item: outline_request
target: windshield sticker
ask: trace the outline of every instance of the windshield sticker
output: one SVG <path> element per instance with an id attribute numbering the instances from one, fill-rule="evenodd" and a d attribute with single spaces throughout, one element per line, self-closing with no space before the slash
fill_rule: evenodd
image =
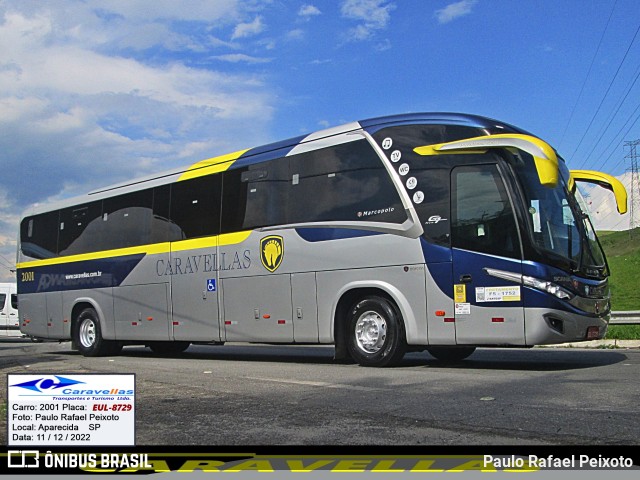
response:
<path id="1" fill-rule="evenodd" d="M 407 180 L 406 185 L 407 189 L 412 190 L 417 187 L 417 180 L 415 177 L 411 177 Z"/>
<path id="2" fill-rule="evenodd" d="M 475 289 L 476 293 L 476 303 L 487 302 L 496 302 L 521 301 L 520 286 L 510 286 L 508 287 L 478 287 Z"/>
<path id="3" fill-rule="evenodd" d="M 401 158 L 401 154 L 400 150 L 397 150 L 393 151 L 390 157 L 392 162 L 397 163 Z"/>
<path id="4" fill-rule="evenodd" d="M 542 231 L 540 211 L 540 201 L 535 199 L 531 201 L 531 206 L 529 209 L 530 214 L 532 215 L 533 227 L 535 233 L 541 233 Z"/>
<path id="5" fill-rule="evenodd" d="M 384 139 L 382 143 L 382 148 L 386 150 L 390 149 L 391 148 L 393 144 L 393 140 L 389 137 L 388 137 Z"/>

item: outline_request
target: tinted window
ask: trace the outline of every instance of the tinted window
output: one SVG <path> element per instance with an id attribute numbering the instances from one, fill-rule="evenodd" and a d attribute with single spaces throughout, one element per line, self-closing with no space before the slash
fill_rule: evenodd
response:
<path id="1" fill-rule="evenodd" d="M 424 195 L 423 202 L 415 204 L 416 211 L 422 223 L 424 230 L 424 237 L 436 244 L 444 246 L 450 246 L 450 221 L 449 217 L 450 205 L 450 169 L 428 169 L 422 164 L 412 170 L 410 178 L 415 178 L 416 187 L 407 190 L 410 194 L 417 190 L 417 186 L 422 186 L 421 190 Z"/>
<path id="2" fill-rule="evenodd" d="M 505 187 L 496 165 L 483 165 L 481 166 L 458 167 L 452 170 L 452 246 L 458 248 L 515 258 L 521 258 L 517 230 L 517 226 Z"/>
<path id="3" fill-rule="evenodd" d="M 164 185 L 153 189 L 153 217 L 151 227 L 151 234 L 150 243 L 160 243 L 170 241 L 178 240 L 182 238 L 182 233 L 180 229 L 175 223 L 170 220 L 170 185 Z"/>
<path id="4" fill-rule="evenodd" d="M 11 302 L 12 308 L 17 310 L 18 308 L 18 298 L 17 294 L 11 294 Z"/>
<path id="5" fill-rule="evenodd" d="M 102 214 L 102 202 L 98 201 L 87 204 L 65 209 L 60 211 L 59 232 L 59 255 L 68 255 L 79 254 L 99 250 L 104 243 L 102 239 L 104 232 Z"/>
<path id="6" fill-rule="evenodd" d="M 0 294 L 0 311 L 4 310 L 6 301 L 6 294 Z"/>
<path id="7" fill-rule="evenodd" d="M 57 256 L 58 211 L 38 215 L 24 219 L 21 224 L 20 236 L 21 248 L 22 252 L 27 256 L 38 259 L 45 259 Z"/>
<path id="8" fill-rule="evenodd" d="M 407 218 L 398 193 L 386 169 L 373 149 L 365 139 L 300 154 L 290 157 L 290 165 L 292 184 L 292 201 L 290 205 L 290 223 L 345 221 L 362 221 L 403 223 Z"/>
<path id="9" fill-rule="evenodd" d="M 153 191 L 149 189 L 105 199 L 103 203 L 103 223 L 104 233 L 100 247 L 105 250 L 150 244 L 151 235 Z"/>
<path id="10" fill-rule="evenodd" d="M 170 217 L 180 231 L 179 237 L 184 239 L 215 235 L 219 232 L 220 214 L 221 175 L 210 175 L 176 183 L 171 186 L 171 213 Z"/>
<path id="11" fill-rule="evenodd" d="M 223 199 L 222 232 L 225 233 L 267 226 L 281 225 L 288 223 L 288 207 L 290 200 L 290 192 L 289 159 L 285 157 L 267 162 L 225 172 L 223 176 Z"/>

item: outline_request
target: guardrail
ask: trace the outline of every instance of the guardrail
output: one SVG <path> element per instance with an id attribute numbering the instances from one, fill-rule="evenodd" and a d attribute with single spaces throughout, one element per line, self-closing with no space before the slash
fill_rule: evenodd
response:
<path id="1" fill-rule="evenodd" d="M 609 323 L 611 325 L 640 325 L 640 311 L 611 311 L 611 317 Z"/>

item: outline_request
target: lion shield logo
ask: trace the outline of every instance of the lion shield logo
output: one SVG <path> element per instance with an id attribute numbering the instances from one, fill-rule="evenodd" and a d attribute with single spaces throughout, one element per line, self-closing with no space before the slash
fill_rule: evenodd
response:
<path id="1" fill-rule="evenodd" d="M 260 239 L 260 256 L 262 264 L 268 271 L 273 272 L 279 267 L 282 262 L 284 251 L 283 237 L 275 235 L 271 235 Z"/>

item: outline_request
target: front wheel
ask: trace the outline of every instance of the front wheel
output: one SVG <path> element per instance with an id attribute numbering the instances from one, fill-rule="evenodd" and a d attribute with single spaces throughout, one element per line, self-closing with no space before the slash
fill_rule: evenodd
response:
<path id="1" fill-rule="evenodd" d="M 101 329 L 97 313 L 94 308 L 87 308 L 79 314 L 74 326 L 72 335 L 75 344 L 82 355 L 88 357 L 93 357 L 109 355 L 118 353 L 122 346 L 119 342 L 105 340 L 102 336 Z"/>
<path id="2" fill-rule="evenodd" d="M 350 310 L 348 320 L 348 350 L 353 359 L 362 366 L 369 366 L 382 367 L 395 365 L 401 361 L 407 349 L 402 319 L 394 304 L 382 297 L 376 296 L 369 296 L 356 303 Z"/>
<path id="3" fill-rule="evenodd" d="M 463 360 L 470 356 L 476 349 L 476 347 L 428 347 L 427 350 L 432 356 L 439 360 L 446 362 L 454 362 Z"/>

